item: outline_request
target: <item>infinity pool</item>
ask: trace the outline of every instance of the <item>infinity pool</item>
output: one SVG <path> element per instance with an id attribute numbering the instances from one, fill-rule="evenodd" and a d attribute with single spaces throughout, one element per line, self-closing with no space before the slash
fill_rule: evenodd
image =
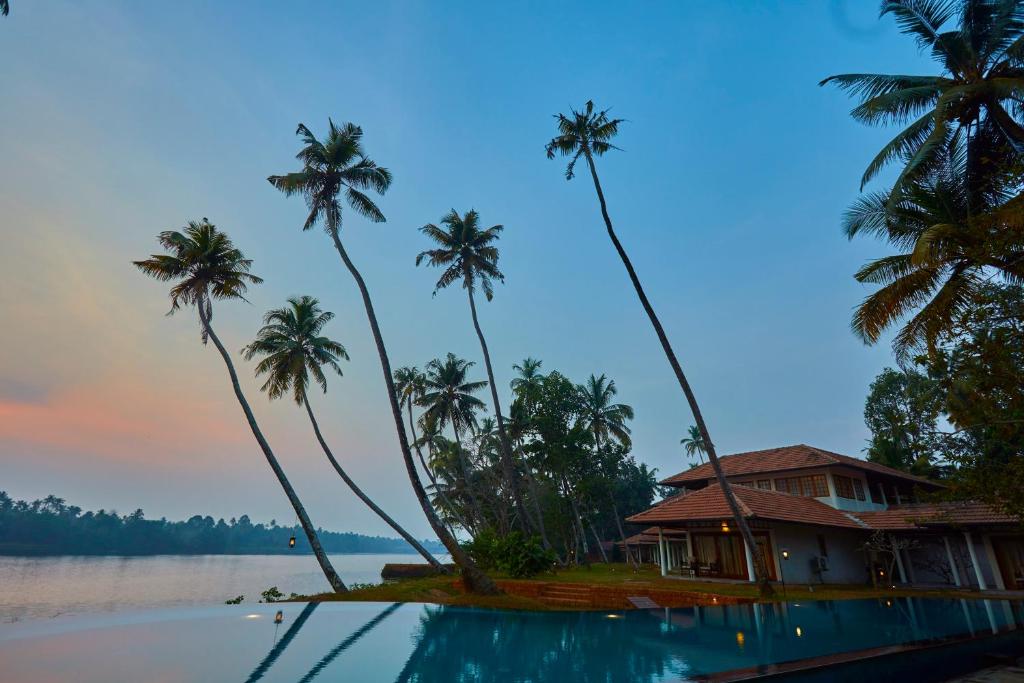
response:
<path id="1" fill-rule="evenodd" d="M 525 682 L 621 681 L 642 682 L 701 680 L 727 672 L 810 658 L 959 636 L 1002 634 L 1024 627 L 1024 605 L 1015 602 L 918 599 L 890 599 L 685 608 L 610 612 L 518 612 L 408 604 L 340 603 L 302 603 L 161 610 L 0 625 L 0 679 L 6 683 L 75 681 L 79 683 L 266 681 L 424 681 Z M 282 612 L 281 624 L 274 623 L 277 610 Z"/>

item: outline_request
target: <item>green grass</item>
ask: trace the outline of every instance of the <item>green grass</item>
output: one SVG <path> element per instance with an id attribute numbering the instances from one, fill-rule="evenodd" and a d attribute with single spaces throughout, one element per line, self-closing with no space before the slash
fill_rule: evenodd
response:
<path id="1" fill-rule="evenodd" d="M 558 609 L 534 599 L 514 595 L 480 596 L 466 593 L 456 586 L 457 575 L 402 580 L 385 584 L 358 587 L 345 594 L 320 594 L 301 599 L 325 601 L 414 602 L 531 610 L 551 610 Z M 628 564 L 596 564 L 589 567 L 572 568 L 539 575 L 531 579 L 516 579 L 492 573 L 493 578 L 526 582 L 550 582 L 624 586 L 635 585 L 639 589 L 645 588 L 762 600 L 755 585 L 747 583 L 728 583 L 689 581 L 662 577 L 656 568 L 646 567 L 635 573 Z M 834 600 L 883 597 L 948 597 L 976 599 L 987 597 L 978 591 L 955 589 L 936 589 L 876 588 L 862 585 L 826 585 L 787 585 L 785 596 L 780 585 L 776 587 L 776 594 L 767 601 L 795 600 Z"/>

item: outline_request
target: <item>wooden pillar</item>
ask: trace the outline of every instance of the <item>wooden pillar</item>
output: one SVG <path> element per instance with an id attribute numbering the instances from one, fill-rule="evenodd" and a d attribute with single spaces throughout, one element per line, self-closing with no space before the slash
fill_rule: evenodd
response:
<path id="1" fill-rule="evenodd" d="M 978 584 L 980 590 L 987 590 L 987 584 L 985 580 L 979 564 L 974 546 L 972 535 L 970 531 L 963 531 L 965 539 L 967 544 L 969 555 L 975 574 Z"/>
<path id="2" fill-rule="evenodd" d="M 950 541 L 948 536 L 944 535 L 943 539 L 948 561 L 950 565 L 955 587 L 961 587 L 962 583 L 959 572 L 952 550 Z"/>

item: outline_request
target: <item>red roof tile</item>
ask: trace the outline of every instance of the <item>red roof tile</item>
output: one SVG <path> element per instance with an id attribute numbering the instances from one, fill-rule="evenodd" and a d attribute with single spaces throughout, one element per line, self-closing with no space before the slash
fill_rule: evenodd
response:
<path id="1" fill-rule="evenodd" d="M 720 456 L 719 461 L 725 474 L 731 477 L 835 465 L 844 465 L 880 474 L 937 487 L 935 482 L 878 464 L 802 444 L 791 446 Z M 698 482 L 712 479 L 716 476 L 710 463 L 706 463 L 663 480 L 662 484 L 679 486 L 691 482 Z"/>
<path id="2" fill-rule="evenodd" d="M 733 490 L 744 517 L 768 520 L 851 528 L 866 528 L 866 526 L 846 513 L 831 507 L 813 498 L 800 497 L 786 493 L 733 486 Z M 651 524 L 691 521 L 716 521 L 733 519 L 720 486 L 716 483 L 687 495 L 673 498 L 648 510 L 628 518 L 629 522 Z"/>
<path id="3" fill-rule="evenodd" d="M 984 504 L 975 502 L 939 502 L 941 503 L 919 504 L 894 507 L 883 511 L 861 512 L 855 513 L 857 517 L 874 529 L 891 530 L 908 530 L 922 527 L 939 526 L 994 525 L 1018 525 L 1022 522 L 999 512 Z"/>

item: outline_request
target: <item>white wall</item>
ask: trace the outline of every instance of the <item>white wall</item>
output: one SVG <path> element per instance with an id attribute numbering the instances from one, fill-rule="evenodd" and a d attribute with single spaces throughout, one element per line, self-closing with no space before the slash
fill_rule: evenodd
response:
<path id="1" fill-rule="evenodd" d="M 820 554 L 817 537 L 819 533 L 825 536 L 830 569 L 822 574 L 823 583 L 842 584 L 862 584 L 868 582 L 870 578 L 867 572 L 865 554 L 857 549 L 867 540 L 867 532 L 826 527 L 777 524 L 773 525 L 776 547 L 772 549 L 777 554 L 786 581 L 790 583 L 819 583 L 819 577 L 811 568 L 811 560 Z M 781 549 L 789 549 L 789 560 L 781 560 Z"/>

